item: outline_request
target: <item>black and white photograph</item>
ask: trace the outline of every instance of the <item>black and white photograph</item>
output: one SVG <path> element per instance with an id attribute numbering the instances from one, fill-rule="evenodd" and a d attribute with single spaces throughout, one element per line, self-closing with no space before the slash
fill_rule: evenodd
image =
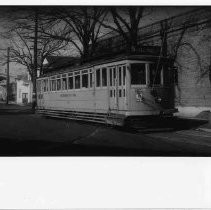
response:
<path id="1" fill-rule="evenodd" d="M 203 2 L 174 2 L 128 1 L 111 2 L 63 0 L 57 2 L 53 0 L 17 2 L 3 0 L 0 4 L 0 209 L 30 209 L 95 210 L 209 210 L 211 206 L 211 71 L 211 7 Z"/>
<path id="2" fill-rule="evenodd" d="M 211 10 L 210 6 L 80 6 L 44 6 L 0 6 L 0 156 L 183 156 L 211 156 Z"/>

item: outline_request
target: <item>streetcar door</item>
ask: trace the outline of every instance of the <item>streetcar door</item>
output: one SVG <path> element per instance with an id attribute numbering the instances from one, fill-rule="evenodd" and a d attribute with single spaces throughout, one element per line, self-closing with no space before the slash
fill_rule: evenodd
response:
<path id="1" fill-rule="evenodd" d="M 117 68 L 114 66 L 109 68 L 109 87 L 110 109 L 113 110 L 118 110 L 118 77 Z"/>
<path id="2" fill-rule="evenodd" d="M 119 110 L 125 110 L 126 108 L 126 65 L 119 65 L 118 68 L 117 72 L 118 74 L 117 78 L 118 78 L 118 106 Z"/>

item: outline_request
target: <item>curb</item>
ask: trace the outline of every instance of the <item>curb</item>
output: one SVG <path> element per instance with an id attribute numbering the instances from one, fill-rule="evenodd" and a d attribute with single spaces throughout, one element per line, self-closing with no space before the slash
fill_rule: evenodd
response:
<path id="1" fill-rule="evenodd" d="M 34 112 L 30 109 L 26 110 L 10 110 L 12 109 L 6 110 L 1 110 L 0 108 L 0 114 L 10 114 L 15 113 L 13 114 L 20 113 L 29 113 Z"/>
<path id="2" fill-rule="evenodd" d="M 198 128 L 197 130 L 208 132 L 211 132 L 211 128 Z"/>
<path id="3" fill-rule="evenodd" d="M 181 119 L 194 120 L 199 121 L 203 121 L 207 122 L 210 120 L 202 118 L 190 117 L 176 116 L 177 118 Z"/>

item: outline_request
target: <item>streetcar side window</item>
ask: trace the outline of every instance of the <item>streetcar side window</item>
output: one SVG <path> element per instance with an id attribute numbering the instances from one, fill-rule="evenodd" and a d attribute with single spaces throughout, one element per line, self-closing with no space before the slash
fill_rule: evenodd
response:
<path id="1" fill-rule="evenodd" d="M 56 91 L 56 79 L 53 79 L 52 82 L 52 91 Z"/>
<path id="2" fill-rule="evenodd" d="M 88 71 L 87 70 L 83 70 L 82 73 L 82 88 L 88 88 Z"/>
<path id="3" fill-rule="evenodd" d="M 60 78 L 56 80 L 57 82 L 56 81 L 57 89 L 57 90 L 61 90 L 61 79 Z"/>
<path id="4" fill-rule="evenodd" d="M 48 90 L 48 79 L 44 79 L 43 88 L 44 92 L 47 92 Z"/>
<path id="5" fill-rule="evenodd" d="M 114 67 L 113 70 L 113 80 L 114 78 L 113 82 L 113 86 L 115 86 L 117 77 L 116 69 Z"/>
<path id="6" fill-rule="evenodd" d="M 44 83 L 44 92 L 48 91 L 47 90 L 47 80 L 45 78 Z"/>
<path id="7" fill-rule="evenodd" d="M 109 69 L 110 73 L 109 71 L 110 75 L 110 86 L 113 86 L 112 71 L 112 68 Z"/>
<path id="8" fill-rule="evenodd" d="M 43 83 L 43 92 L 46 92 L 45 84 L 46 82 L 44 78 Z"/>
<path id="9" fill-rule="evenodd" d="M 55 77 L 51 77 L 50 80 L 50 91 L 55 91 L 56 90 L 56 86 L 55 88 L 56 85 L 55 82 L 56 84 Z"/>
<path id="10" fill-rule="evenodd" d="M 122 76 L 121 78 L 122 74 L 122 67 L 119 67 L 119 86 L 123 85 L 122 84 Z"/>
<path id="11" fill-rule="evenodd" d="M 126 77 L 126 66 L 123 66 L 123 85 L 125 85 Z"/>
<path id="12" fill-rule="evenodd" d="M 149 64 L 150 78 L 150 84 L 152 85 L 156 84 L 154 85 L 157 85 L 161 84 L 161 79 L 162 65 L 158 65 L 155 63 L 151 63 Z"/>
<path id="13" fill-rule="evenodd" d="M 50 77 L 49 84 L 49 91 L 52 91 L 52 79 Z"/>
<path id="14" fill-rule="evenodd" d="M 133 63 L 135 64 L 131 64 L 131 84 L 134 85 L 145 85 L 146 83 L 146 67 L 145 63 Z"/>
<path id="15" fill-rule="evenodd" d="M 89 74 L 89 86 L 91 89 L 93 82 L 93 73 L 92 69 L 90 69 Z"/>
<path id="16" fill-rule="evenodd" d="M 102 68 L 102 86 L 107 86 L 107 68 Z"/>
<path id="17" fill-rule="evenodd" d="M 75 89 L 80 89 L 80 72 L 75 72 L 75 78 L 74 76 L 75 80 Z"/>
<path id="18" fill-rule="evenodd" d="M 49 91 L 49 79 L 46 79 L 46 91 Z"/>
<path id="19" fill-rule="evenodd" d="M 67 90 L 67 78 L 65 73 L 63 76 L 62 74 L 62 90 Z"/>
<path id="20" fill-rule="evenodd" d="M 73 89 L 73 76 L 69 77 L 68 78 L 68 89 Z"/>
<path id="21" fill-rule="evenodd" d="M 44 92 L 44 80 L 41 80 L 41 92 Z"/>
<path id="22" fill-rule="evenodd" d="M 100 69 L 97 69 L 96 72 L 96 87 L 100 87 Z"/>

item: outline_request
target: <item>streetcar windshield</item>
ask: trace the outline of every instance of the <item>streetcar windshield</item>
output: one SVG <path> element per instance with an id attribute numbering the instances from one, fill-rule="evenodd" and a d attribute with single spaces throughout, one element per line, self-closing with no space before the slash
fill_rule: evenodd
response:
<path id="1" fill-rule="evenodd" d="M 131 84 L 134 85 L 145 85 L 146 83 L 146 67 L 145 63 L 133 63 L 135 64 L 131 64 Z"/>
<path id="2" fill-rule="evenodd" d="M 151 63 L 149 64 L 150 78 L 150 84 L 153 85 L 157 85 L 161 84 L 161 78 L 162 74 L 161 76 L 162 71 L 162 67 L 161 63 L 160 65 L 157 65 L 157 63 Z"/>

